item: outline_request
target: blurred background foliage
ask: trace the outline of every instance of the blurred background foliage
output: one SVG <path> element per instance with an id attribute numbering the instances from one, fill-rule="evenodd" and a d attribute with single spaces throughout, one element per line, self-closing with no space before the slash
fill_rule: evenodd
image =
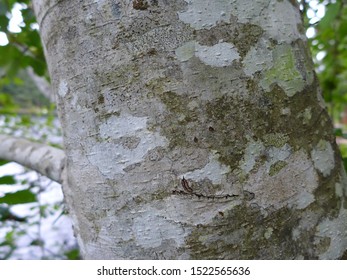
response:
<path id="1" fill-rule="evenodd" d="M 61 146 L 62 140 L 59 123 L 56 117 L 54 104 L 50 100 L 49 96 L 38 84 L 37 77 L 44 77 L 40 80 L 49 84 L 48 73 L 38 31 L 38 27 L 29 0 L 16 1 L 12 0 L 0 0 L 0 133 L 26 138 L 55 146 Z M 60 185 L 44 177 L 37 173 L 19 166 L 15 164 L 0 160 L 0 259 L 79 259 L 79 252 L 76 241 L 72 234 L 71 223 L 65 214 L 61 189 Z"/>
<path id="2" fill-rule="evenodd" d="M 305 0 L 300 1 L 302 11 L 313 58 L 324 98 L 335 127 L 335 132 L 344 162 L 345 168 L 347 169 L 347 101 L 347 0 L 317 0 L 313 1 Z"/>
<path id="3" fill-rule="evenodd" d="M 59 126 L 56 121 L 54 106 L 34 81 L 33 76 L 28 74 L 28 68 L 38 76 L 43 77 L 49 82 L 49 78 L 37 25 L 31 6 L 30 0 L 0 0 L 0 133 L 5 133 L 17 136 L 24 136 L 50 144 L 59 146 L 61 142 L 52 140 L 52 135 L 57 137 L 61 140 Z M 347 0 L 298 0 L 307 32 L 314 62 L 328 110 L 334 122 L 336 135 L 346 167 L 347 161 L 347 88 Z M 39 248 L 41 254 L 21 256 L 22 258 L 79 259 L 78 249 L 67 242 L 60 243 L 60 249 L 54 253 L 42 236 L 43 219 L 53 215 L 56 222 L 64 213 L 62 200 L 43 204 L 39 197 L 49 189 L 50 183 L 38 175 L 30 177 L 12 173 L 0 176 L 0 228 L 6 228 L 5 234 L 0 235 L 0 259 L 20 258 L 17 252 L 20 248 L 20 237 L 26 235 L 31 235 L 28 242 L 23 246 Z M 17 214 L 15 206 L 31 205 L 25 214 Z M 0 168 L 9 163 L 0 160 Z M 30 230 L 33 226 L 37 228 L 35 235 Z M 11 189 L 12 185 L 22 186 L 15 190 Z M 33 128 L 37 131 L 33 133 L 27 133 Z M 23 174 L 30 173 L 24 169 Z"/>

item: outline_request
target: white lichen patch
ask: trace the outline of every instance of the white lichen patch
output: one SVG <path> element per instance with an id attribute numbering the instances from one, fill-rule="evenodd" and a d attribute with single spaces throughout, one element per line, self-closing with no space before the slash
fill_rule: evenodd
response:
<path id="1" fill-rule="evenodd" d="M 81 105 L 79 104 L 80 100 L 79 96 L 77 95 L 79 94 L 75 94 L 71 97 L 70 102 L 70 103 L 77 111 L 81 111 L 83 109 Z"/>
<path id="2" fill-rule="evenodd" d="M 195 181 L 200 181 L 201 179 L 208 178 L 214 184 L 220 184 L 226 181 L 226 174 L 230 172 L 230 167 L 223 164 L 218 160 L 219 156 L 218 157 L 217 153 L 212 151 L 212 152 L 209 157 L 209 161 L 208 162 L 203 168 L 194 170 L 194 171 L 183 174 L 181 175 L 188 179 L 191 179 Z"/>
<path id="3" fill-rule="evenodd" d="M 291 148 L 287 143 L 280 148 L 275 147 L 271 147 L 267 150 L 267 154 L 268 160 L 267 160 L 265 165 L 268 172 L 269 174 L 270 170 L 271 166 L 272 166 L 278 162 L 281 161 L 286 161 L 292 153 Z"/>
<path id="4" fill-rule="evenodd" d="M 330 238 L 330 243 L 329 248 L 318 257 L 321 259 L 337 259 L 341 257 L 344 252 L 347 245 L 347 209 L 341 208 L 339 216 L 334 219 L 327 218 L 317 226 L 317 230 L 315 243 L 319 243 L 322 238 Z"/>
<path id="5" fill-rule="evenodd" d="M 264 234 L 265 239 L 269 239 L 270 238 L 272 234 L 274 229 L 270 227 L 268 228 L 267 228 Z"/>
<path id="6" fill-rule="evenodd" d="M 303 34 L 298 30 L 298 26 L 302 24 L 301 16 L 298 10 L 288 1 L 282 1 L 272 0 L 270 6 L 263 10 L 264 16 L 257 17 L 257 21 L 261 24 L 260 25 L 265 27 L 265 30 L 271 37 L 279 42 L 283 42 L 290 43 L 295 40 L 299 39 L 306 40 L 305 34 Z M 282 28 L 278 28 L 279 25 Z"/>
<path id="7" fill-rule="evenodd" d="M 309 124 L 312 117 L 312 109 L 310 108 L 306 108 L 302 114 L 303 120 L 303 124 Z"/>
<path id="8" fill-rule="evenodd" d="M 251 201 L 263 208 L 273 207 L 277 209 L 290 206 L 299 209 L 305 208 L 314 201 L 313 191 L 318 187 L 318 178 L 314 168 L 312 162 L 303 151 L 299 151 L 291 155 L 286 160 L 286 165 L 275 174 L 272 176 L 269 175 L 268 168 L 264 165 L 259 167 L 257 171 L 247 182 L 244 187 L 244 189 L 255 194 L 255 198 Z"/>
<path id="9" fill-rule="evenodd" d="M 159 214 L 157 210 L 148 206 L 148 209 L 143 209 L 143 212 L 134 219 L 134 222 L 132 227 L 132 231 L 135 235 L 135 239 L 137 244 L 144 248 L 151 248 L 158 247 L 162 244 L 163 240 L 173 240 L 176 242 L 177 246 L 181 246 L 185 244 L 184 237 L 188 234 L 180 224 L 172 222 Z"/>
<path id="10" fill-rule="evenodd" d="M 238 18 L 238 22 L 243 23 L 248 23 L 251 21 L 257 21 L 258 17 L 263 13 L 267 11 L 263 11 L 264 9 L 264 1 L 254 0 L 244 0 L 240 1 L 236 0 L 232 0 L 231 2 L 230 0 L 232 7 L 232 14 Z"/>
<path id="11" fill-rule="evenodd" d="M 298 28 L 301 24 L 300 12 L 288 1 L 282 1 L 272 0 L 265 4 L 264 1 L 254 0 L 245 0 L 239 1 L 233 0 L 231 4 L 231 10 L 233 15 L 238 18 L 238 22 L 247 24 L 249 23 L 261 26 L 269 36 L 280 43 L 284 42 L 291 43 L 299 38 L 305 40 L 305 35 L 299 32 Z M 282 26 L 279 30 L 278 26 Z"/>
<path id="12" fill-rule="evenodd" d="M 314 211 L 307 210 L 306 212 L 305 210 L 305 215 L 303 215 L 299 221 L 298 225 L 292 230 L 292 236 L 294 240 L 299 240 L 302 234 L 306 234 L 309 231 L 315 227 L 316 227 L 317 223 L 320 218 L 320 213 L 318 213 Z"/>
<path id="13" fill-rule="evenodd" d="M 224 212 L 243 202 L 239 201 L 234 201 L 226 203 L 210 203 L 210 201 L 202 200 L 183 199 L 178 196 L 172 196 L 164 199 L 156 201 L 150 204 L 146 204 L 137 209 L 132 209 L 130 215 L 128 212 L 128 221 L 133 212 L 137 216 L 132 219 L 133 223 L 131 232 L 134 232 L 134 238 L 139 246 L 146 248 L 160 247 L 163 241 L 175 242 L 177 247 L 185 245 L 186 237 L 190 235 L 192 230 L 199 224 L 208 224 L 215 219 L 216 214 L 220 211 Z"/>
<path id="14" fill-rule="evenodd" d="M 229 22 L 230 18 L 230 14 L 233 7 L 231 1 L 224 0 L 208 1 L 188 0 L 184 0 L 187 2 L 188 6 L 187 10 L 183 12 L 178 13 L 179 19 L 193 28 L 197 30 L 204 29 L 209 29 L 217 25 L 218 22 Z"/>
<path id="15" fill-rule="evenodd" d="M 234 60 L 238 60 L 240 57 L 237 50 L 234 45 L 230 43 L 226 43 L 222 42 L 212 46 L 200 46 L 198 43 L 196 46 L 196 53 L 195 55 L 204 63 L 211 66 L 216 67 L 221 67 L 230 66 L 233 62 Z"/>
<path id="16" fill-rule="evenodd" d="M 335 192 L 336 196 L 341 197 L 343 197 L 343 191 L 342 184 L 338 182 L 338 183 L 335 184 Z"/>
<path id="17" fill-rule="evenodd" d="M 272 62 L 273 58 L 272 57 L 272 53 L 270 49 L 270 42 L 267 41 L 261 38 L 256 45 L 251 47 L 251 48 L 246 55 L 243 60 L 244 70 L 245 74 L 250 77 L 257 72 L 262 72 L 265 70 L 270 69 Z"/>
<path id="18" fill-rule="evenodd" d="M 236 60 L 240 58 L 239 54 L 236 48 L 233 44 L 229 43 L 221 42 L 212 46 L 207 46 L 201 45 L 194 41 L 190 41 L 175 50 L 177 59 L 183 62 L 188 60 L 195 56 L 195 57 L 199 58 L 201 62 L 210 66 L 215 67 L 224 67 L 229 66 Z"/>
<path id="19" fill-rule="evenodd" d="M 94 145 L 90 154 L 86 155 L 93 165 L 97 166 L 101 173 L 105 175 L 108 178 L 114 178 L 116 174 L 121 174 L 125 173 L 124 169 L 134 163 L 141 162 L 148 151 L 160 146 L 165 146 L 167 142 L 165 138 L 155 132 L 149 131 L 147 128 L 147 117 L 136 117 L 124 114 L 118 117 L 113 116 L 103 123 L 99 128 L 102 141 Z M 132 137 L 136 142 L 136 146 L 129 147 L 125 145 L 122 145 L 124 138 L 131 142 Z"/>
<path id="20" fill-rule="evenodd" d="M 291 113 L 291 109 L 288 107 L 284 108 L 282 108 L 281 111 L 281 115 L 285 116 L 289 116 Z"/>
<path id="21" fill-rule="evenodd" d="M 259 140 L 260 141 L 252 141 L 247 145 L 244 156 L 241 162 L 240 167 L 245 173 L 249 173 L 253 168 L 256 162 L 257 157 L 258 157 L 265 151 L 265 147 L 263 143 Z"/>
<path id="22" fill-rule="evenodd" d="M 236 200 L 230 201 L 226 200 L 225 202 L 221 201 L 218 203 L 214 203 L 210 200 L 200 199 L 183 199 L 179 196 L 172 196 L 167 198 L 163 201 L 158 201 L 156 209 L 151 209 L 158 215 L 166 217 L 166 220 L 171 221 L 176 224 L 178 220 L 182 224 L 195 226 L 199 224 L 209 224 L 215 219 L 219 212 L 224 212 L 230 210 L 238 205 L 242 204 L 242 200 Z"/>
<path id="23" fill-rule="evenodd" d="M 334 152 L 332 147 L 330 143 L 324 140 L 320 140 L 316 147 L 311 151 L 311 157 L 314 163 L 314 167 L 321 172 L 324 177 L 330 176 L 331 171 L 335 168 Z"/>
<path id="24" fill-rule="evenodd" d="M 289 201 L 289 205 L 293 205 L 298 209 L 303 209 L 305 208 L 313 202 L 315 201 L 315 197 L 312 191 L 312 190 L 316 188 L 315 186 L 315 182 L 308 185 L 308 187 L 309 191 L 304 191 L 299 195 L 295 196 L 294 198 Z M 302 187 L 304 188 L 307 187 L 303 185 Z"/>
<path id="25" fill-rule="evenodd" d="M 69 91 L 69 88 L 67 82 L 65 80 L 61 80 L 58 87 L 58 95 L 63 98 L 64 98 Z"/>
<path id="26" fill-rule="evenodd" d="M 114 116 L 111 117 L 107 120 L 101 124 L 99 130 L 101 138 L 106 140 L 110 138 L 115 139 L 126 136 L 137 136 L 146 128 L 147 118 L 145 117 L 136 117 L 129 115 L 124 114 L 124 115 L 118 117 Z"/>

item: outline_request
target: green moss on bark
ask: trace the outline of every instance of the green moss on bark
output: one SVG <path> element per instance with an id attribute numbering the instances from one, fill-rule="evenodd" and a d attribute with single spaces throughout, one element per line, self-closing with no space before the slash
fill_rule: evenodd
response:
<path id="1" fill-rule="evenodd" d="M 300 240 L 294 240 L 292 236 L 292 230 L 298 226 L 300 213 L 293 209 L 285 208 L 273 212 L 266 215 L 255 205 L 252 206 L 240 205 L 221 215 L 217 215 L 212 224 L 208 226 L 198 225 L 187 240 L 187 243 L 192 251 L 191 255 L 193 259 L 294 259 L 300 255 L 304 258 L 310 259 L 314 258 L 314 246 L 312 240 L 310 240 L 310 235 L 304 236 Z"/>

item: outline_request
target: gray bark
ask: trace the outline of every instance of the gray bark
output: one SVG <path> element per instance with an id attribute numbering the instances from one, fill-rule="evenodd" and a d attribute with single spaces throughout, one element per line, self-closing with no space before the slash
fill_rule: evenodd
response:
<path id="1" fill-rule="evenodd" d="M 62 183 L 62 177 L 63 171 L 65 167 L 65 156 L 64 151 L 50 146 L 37 143 L 26 140 L 27 139 L 18 138 L 6 135 L 0 135 L 0 158 L 5 160 L 12 161 L 16 162 L 30 169 L 34 170 L 56 182 Z"/>
<path id="2" fill-rule="evenodd" d="M 64 145 L 67 157 L 67 178 L 63 187 L 83 256 L 88 259 L 311 259 L 336 259 L 346 255 L 347 241 L 346 179 L 332 131 L 332 125 L 321 99 L 296 1 L 258 0 L 238 0 L 220 1 L 187 0 L 83 1 L 33 0 L 64 134 Z"/>

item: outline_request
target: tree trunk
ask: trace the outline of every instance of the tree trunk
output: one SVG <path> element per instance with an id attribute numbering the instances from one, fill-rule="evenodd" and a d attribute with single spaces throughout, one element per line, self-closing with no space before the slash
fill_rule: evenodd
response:
<path id="1" fill-rule="evenodd" d="M 33 0 L 38 20 L 64 135 L 67 169 L 64 191 L 83 256 L 87 259 L 334 259 L 346 257 L 347 239 L 347 181 L 332 131 L 332 125 L 322 102 L 296 1 L 258 0 L 207 1 L 203 0 L 66 1 L 58 0 Z"/>

